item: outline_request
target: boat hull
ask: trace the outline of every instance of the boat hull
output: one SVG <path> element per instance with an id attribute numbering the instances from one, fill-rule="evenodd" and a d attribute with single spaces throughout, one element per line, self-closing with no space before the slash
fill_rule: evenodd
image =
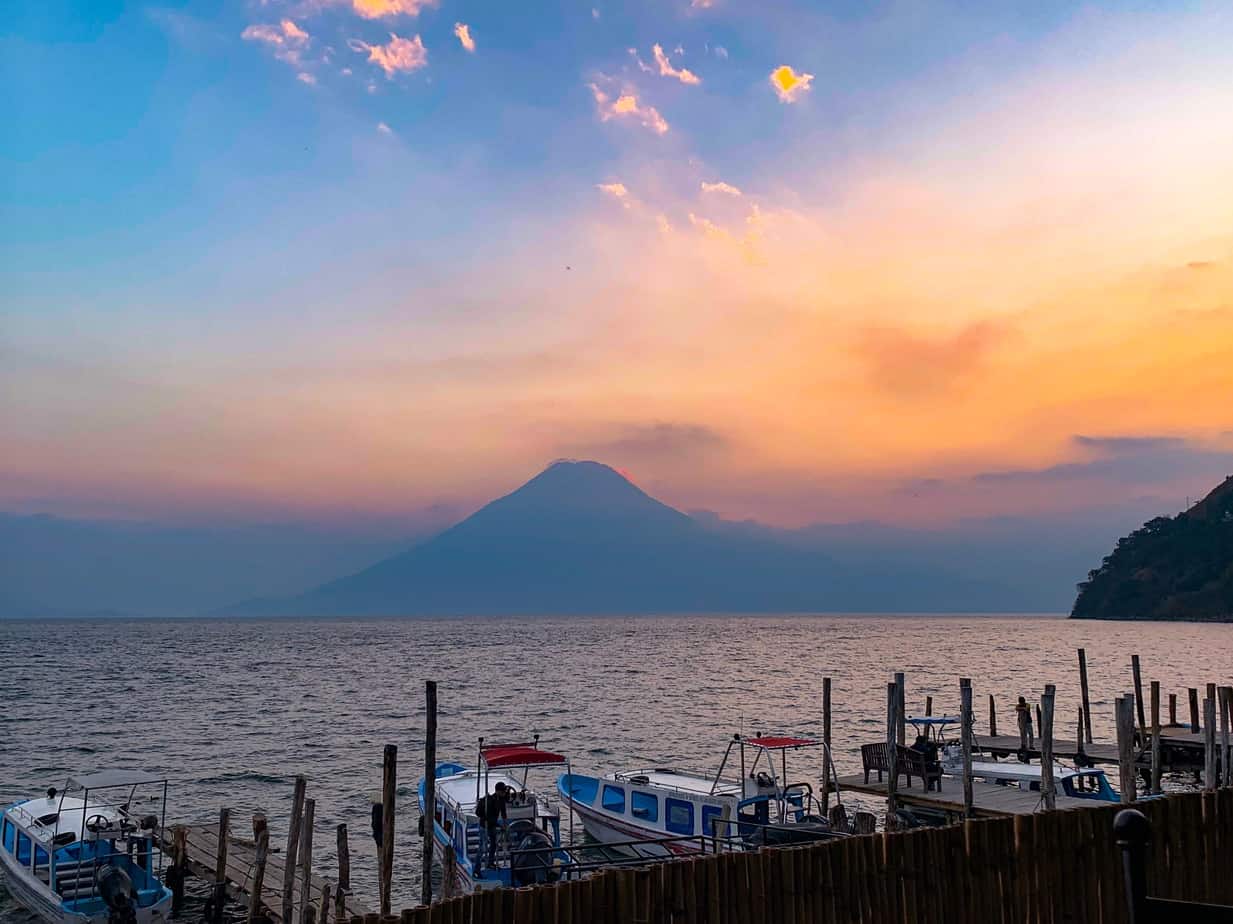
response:
<path id="1" fill-rule="evenodd" d="M 562 797 L 582 821 L 585 830 L 595 840 L 604 844 L 614 844 L 632 840 L 643 841 L 672 837 L 662 830 L 634 825 L 623 819 L 619 820 L 589 806 L 584 805 L 562 792 Z M 644 856 L 665 856 L 697 854 L 703 852 L 701 840 L 663 844 L 639 844 L 637 854 Z"/>
<path id="2" fill-rule="evenodd" d="M 15 901 L 44 920 L 58 924 L 106 924 L 110 915 L 105 911 L 94 914 L 83 914 L 64 908 L 58 896 L 53 894 L 40 881 L 34 882 L 24 872 L 24 868 L 15 866 L 6 852 L 0 850 L 0 868 L 3 872 L 4 884 Z M 150 906 L 136 909 L 136 924 L 162 924 L 170 920 L 171 896 L 168 891 L 161 900 Z"/>

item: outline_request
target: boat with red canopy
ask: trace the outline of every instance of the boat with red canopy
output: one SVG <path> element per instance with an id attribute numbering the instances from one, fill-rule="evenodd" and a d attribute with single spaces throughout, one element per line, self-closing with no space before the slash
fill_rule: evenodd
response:
<path id="1" fill-rule="evenodd" d="M 829 752 L 822 741 L 806 737 L 759 734 L 748 738 L 736 733 L 729 742 L 718 771 L 712 773 L 676 767 L 656 767 L 614 772 L 602 777 L 567 772 L 558 778 L 557 789 L 564 803 L 580 816 L 587 832 L 598 841 L 611 844 L 636 839 L 662 838 L 661 849 L 675 854 L 704 850 L 707 840 L 728 849 L 812 841 L 843 834 L 831 828 L 809 782 L 789 780 L 788 753 L 820 748 L 824 774 L 834 774 Z"/>

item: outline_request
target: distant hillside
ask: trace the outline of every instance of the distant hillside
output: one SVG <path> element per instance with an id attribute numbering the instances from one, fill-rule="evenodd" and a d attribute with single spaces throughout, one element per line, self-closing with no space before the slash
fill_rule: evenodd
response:
<path id="1" fill-rule="evenodd" d="M 226 612 L 277 615 L 549 614 L 692 612 L 894 611 L 938 609 L 939 587 L 950 601 L 941 608 L 962 609 L 953 600 L 996 600 L 1005 593 L 994 584 L 945 576 L 932 569 L 839 566 L 815 550 L 796 546 L 774 531 L 718 529 L 653 499 L 610 467 L 593 461 L 557 462 L 512 493 L 493 502 L 434 539 L 352 575 L 294 598 L 248 602 Z"/>
<path id="2" fill-rule="evenodd" d="M 1072 611 L 1073 618 L 1233 621 L 1233 476 L 1229 477 L 1205 498 L 1177 517 L 1158 517 L 1118 542 L 1116 547 L 1079 587 L 1079 594 Z"/>

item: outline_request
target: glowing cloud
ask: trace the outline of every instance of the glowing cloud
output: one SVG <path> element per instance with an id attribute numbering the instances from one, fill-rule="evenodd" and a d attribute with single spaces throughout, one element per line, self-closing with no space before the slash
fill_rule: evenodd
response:
<path id="1" fill-rule="evenodd" d="M 385 72 L 387 79 L 392 79 L 397 73 L 410 73 L 427 66 L 428 62 L 427 50 L 418 34 L 411 39 L 402 38 L 391 32 L 391 41 L 384 45 L 371 45 L 358 39 L 349 40 L 348 45 L 353 51 L 367 53 L 369 61 L 377 65 Z"/>
<path id="2" fill-rule="evenodd" d="M 628 195 L 628 191 L 624 184 L 619 182 L 612 182 L 614 183 L 596 184 L 596 188 L 608 195 L 618 199 L 625 199 Z"/>
<path id="3" fill-rule="evenodd" d="M 284 19 L 278 24 L 253 24 L 245 28 L 241 34 L 242 40 L 259 42 L 271 48 L 276 58 L 296 66 L 300 63 L 302 51 L 306 48 L 310 40 L 309 34 L 290 19 Z"/>
<path id="4" fill-rule="evenodd" d="M 781 65 L 770 74 L 769 80 L 775 92 L 783 103 L 794 103 L 808 90 L 813 79 L 813 75 L 806 73 L 797 73 L 790 65 Z"/>
<path id="5" fill-rule="evenodd" d="M 464 49 L 469 52 L 474 53 L 476 49 L 476 45 L 470 33 L 468 25 L 460 22 L 456 22 L 453 30 L 455 35 Z"/>
<path id="6" fill-rule="evenodd" d="M 388 124 L 383 121 L 377 123 L 376 129 L 378 133 L 385 135 L 392 135 L 393 131 Z"/>
<path id="7" fill-rule="evenodd" d="M 377 19 L 404 15 L 413 17 L 418 15 L 422 9 L 436 6 L 436 0 L 350 0 L 350 5 L 357 14 L 366 19 Z"/>
<path id="8" fill-rule="evenodd" d="M 620 117 L 626 117 L 634 119 L 657 134 L 665 134 L 669 129 L 669 124 L 653 106 L 640 104 L 636 96 L 631 91 L 623 92 L 615 100 L 595 83 L 588 84 L 593 94 L 601 122 Z"/>
<path id="9" fill-rule="evenodd" d="M 658 66 L 660 75 L 674 78 L 685 84 L 692 85 L 700 84 L 701 80 L 697 75 L 685 68 L 678 69 L 674 68 L 660 44 L 655 44 L 652 49 L 655 60 Z"/>
<path id="10" fill-rule="evenodd" d="M 722 181 L 713 183 L 708 183 L 704 181 L 701 184 L 701 190 L 705 193 L 719 193 L 735 197 L 742 197 L 742 191 L 738 188 Z"/>

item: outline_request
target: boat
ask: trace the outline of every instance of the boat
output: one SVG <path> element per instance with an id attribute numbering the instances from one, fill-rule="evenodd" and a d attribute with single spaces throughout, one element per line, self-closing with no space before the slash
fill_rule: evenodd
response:
<path id="1" fill-rule="evenodd" d="M 444 864 L 447 849 L 453 849 L 452 873 L 454 894 L 465 894 L 479 889 L 529 885 L 558 880 L 562 866 L 571 861 L 561 844 L 560 805 L 528 786 L 530 771 L 535 768 L 569 766 L 566 757 L 540 748 L 538 735 L 532 742 L 486 745 L 481 737 L 474 769 L 455 763 L 438 763 L 435 774 L 433 832 L 437 855 Z M 494 793 L 499 782 L 514 790 L 506 809 L 507 820 L 500 835 L 494 864 L 489 867 L 476 806 L 481 796 Z M 426 780 L 421 778 L 418 788 L 421 830 L 425 822 Z"/>
<path id="2" fill-rule="evenodd" d="M 558 778 L 557 788 L 563 802 L 579 816 L 587 833 L 598 842 L 613 845 L 637 841 L 661 853 L 682 854 L 819 840 L 847 833 L 832 828 L 823 816 L 810 782 L 787 782 L 787 751 L 822 747 L 826 772 L 833 772 L 829 753 L 822 741 L 801 737 L 759 735 L 747 738 L 736 733 L 729 742 L 718 771 L 713 773 L 672 767 L 659 767 L 616 772 L 599 777 L 567 772 Z M 723 777 L 730 762 L 735 770 L 738 758 L 740 777 Z M 780 768 L 776 768 L 775 755 L 780 757 Z"/>
<path id="3" fill-rule="evenodd" d="M 1053 777 L 1057 794 L 1072 798 L 1119 803 L 1121 797 L 1113 788 L 1104 771 L 1098 768 L 1070 768 L 1054 763 Z M 1002 761 L 974 758 L 971 766 L 973 779 L 1010 786 L 1029 791 L 1041 791 L 1043 767 L 1038 763 L 1023 763 L 1019 761 Z M 949 745 L 943 749 L 941 765 L 944 774 L 962 779 L 963 766 L 961 749 L 956 745 Z"/>
<path id="4" fill-rule="evenodd" d="M 161 879 L 163 856 L 154 846 L 165 821 L 167 780 L 141 771 L 105 770 L 69 778 L 63 789 L 49 788 L 44 796 L 15 802 L 5 807 L 0 818 L 0 864 L 14 900 L 45 920 L 59 924 L 89 924 L 93 922 L 116 924 L 159 924 L 170 919 L 172 894 Z M 137 796 L 159 792 L 159 813 L 140 813 L 136 807 Z"/>

